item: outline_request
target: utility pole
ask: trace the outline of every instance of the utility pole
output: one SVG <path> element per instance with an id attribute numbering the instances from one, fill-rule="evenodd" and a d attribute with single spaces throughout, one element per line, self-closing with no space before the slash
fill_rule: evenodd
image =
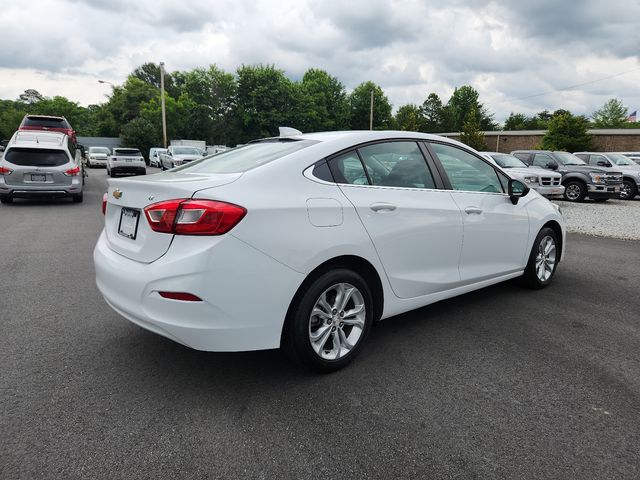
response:
<path id="1" fill-rule="evenodd" d="M 165 105 L 164 82 L 164 62 L 160 62 L 160 73 L 161 95 L 161 108 L 162 118 L 163 140 L 163 144 L 164 148 L 167 148 L 167 140 L 166 117 Z"/>
<path id="2" fill-rule="evenodd" d="M 370 130 L 372 130 L 373 122 L 373 118 L 374 98 L 374 92 L 372 88 L 371 92 L 370 109 Z"/>

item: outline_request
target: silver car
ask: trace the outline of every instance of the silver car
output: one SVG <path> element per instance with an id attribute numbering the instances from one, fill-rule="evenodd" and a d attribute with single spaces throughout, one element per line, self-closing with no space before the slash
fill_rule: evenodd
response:
<path id="1" fill-rule="evenodd" d="M 110 148 L 105 147 L 101 147 L 93 146 L 89 147 L 87 157 L 87 166 L 90 168 L 97 166 L 101 166 L 106 167 L 108 158 L 111 154 Z"/>
<path id="2" fill-rule="evenodd" d="M 84 179 L 82 165 L 76 158 L 76 148 L 73 142 L 66 134 L 54 132 L 34 131 L 18 131 L 13 136 L 7 146 L 0 164 L 0 203 L 11 203 L 14 198 L 53 197 L 70 197 L 75 202 L 82 202 Z"/>

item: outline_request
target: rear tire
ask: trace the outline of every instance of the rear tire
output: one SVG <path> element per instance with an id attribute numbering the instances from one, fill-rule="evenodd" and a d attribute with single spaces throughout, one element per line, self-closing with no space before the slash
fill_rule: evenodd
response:
<path id="1" fill-rule="evenodd" d="M 555 273 L 560 257 L 560 245 L 555 231 L 545 226 L 538 234 L 534 242 L 525 271 L 522 277 L 524 285 L 532 289 L 540 289 L 544 288 L 550 284 Z"/>
<path id="2" fill-rule="evenodd" d="M 373 323 L 373 300 L 370 288 L 360 275 L 348 269 L 339 268 L 324 273 L 303 287 L 292 303 L 282 332 L 282 349 L 293 360 L 316 372 L 325 373 L 336 371 L 346 366 L 357 356 L 366 340 Z"/>
<path id="3" fill-rule="evenodd" d="M 82 192 L 78 194 L 72 196 L 72 199 L 74 203 L 79 203 L 83 202 L 83 194 Z"/>
<path id="4" fill-rule="evenodd" d="M 9 196 L 3 195 L 1 196 L 0 197 L 0 203 L 4 204 L 8 204 L 13 203 L 13 198 Z"/>
<path id="5" fill-rule="evenodd" d="M 571 180 L 564 184 L 565 188 L 564 198 L 568 201 L 575 202 L 582 202 L 587 195 L 587 188 L 585 183 L 581 181 L 577 180 Z"/>

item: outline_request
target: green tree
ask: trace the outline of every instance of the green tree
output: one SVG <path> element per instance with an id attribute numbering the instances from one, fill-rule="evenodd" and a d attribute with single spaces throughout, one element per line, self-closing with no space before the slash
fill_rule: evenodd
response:
<path id="1" fill-rule="evenodd" d="M 407 131 L 421 131 L 424 123 L 420 107 L 413 104 L 408 104 L 400 107 L 397 112 L 395 118 L 395 129 Z"/>
<path id="2" fill-rule="evenodd" d="M 423 120 L 420 131 L 431 133 L 441 133 L 445 132 L 448 126 L 447 123 L 447 116 L 445 107 L 439 96 L 435 93 L 430 93 L 427 98 L 423 103 L 421 107 L 421 116 Z"/>
<path id="3" fill-rule="evenodd" d="M 130 75 L 122 86 L 118 86 L 112 87 L 112 93 L 106 105 L 116 124 L 122 126 L 139 116 L 142 104 L 154 98 L 160 98 L 160 92 L 158 88 L 134 76 Z"/>
<path id="4" fill-rule="evenodd" d="M 488 113 L 485 107 L 479 101 L 479 93 L 471 86 L 465 85 L 455 89 L 446 106 L 447 114 L 449 116 L 451 131 L 460 131 L 469 113 L 472 109 L 476 110 L 482 130 L 491 130 L 495 129 L 496 125 L 493 120 L 493 115 Z"/>
<path id="5" fill-rule="evenodd" d="M 548 128 L 547 132 L 543 138 L 541 145 L 543 149 L 554 150 L 562 150 L 572 152 L 582 150 L 591 150 L 592 136 L 587 132 L 589 125 L 588 120 L 583 116 L 574 116 L 568 112 L 564 111 L 562 112 L 556 112 L 548 122 Z"/>
<path id="6" fill-rule="evenodd" d="M 66 118 L 77 133 L 78 136 L 83 136 L 93 134 L 93 129 L 89 112 L 87 108 L 81 106 L 76 102 L 71 101 L 64 97 L 60 96 L 56 96 L 52 98 L 45 98 L 33 104 L 29 108 L 29 113 L 34 114 L 57 116 L 62 116 Z"/>
<path id="7" fill-rule="evenodd" d="M 519 130 L 526 130 L 529 119 L 527 116 L 521 113 L 514 113 L 512 112 L 506 120 L 505 119 L 504 130 L 510 131 Z"/>
<path id="8" fill-rule="evenodd" d="M 26 113 L 26 105 L 18 101 L 6 100 L 0 100 L 0 140 L 8 140 L 18 128 L 20 123 Z"/>
<path id="9" fill-rule="evenodd" d="M 619 99 L 612 98 L 605 103 L 601 108 L 592 113 L 592 117 L 595 128 L 619 128 L 624 127 L 627 119 L 627 109 Z"/>
<path id="10" fill-rule="evenodd" d="M 272 65 L 245 66 L 240 67 L 237 71 L 237 105 L 235 111 L 241 132 L 239 142 L 243 143 L 253 139 L 278 135 L 278 126 L 291 126 L 295 127 L 296 113 L 298 107 L 294 84 L 285 76 L 283 71 L 277 69 Z"/>
<path id="11" fill-rule="evenodd" d="M 28 104 L 33 104 L 38 102 L 46 98 L 35 89 L 26 89 L 23 93 L 19 95 L 19 101 Z"/>
<path id="12" fill-rule="evenodd" d="M 122 127 L 122 131 L 120 135 L 122 145 L 126 147 L 139 148 L 145 157 L 147 156 L 150 148 L 158 144 L 157 131 L 155 127 L 147 120 L 143 118 L 135 118 Z"/>
<path id="13" fill-rule="evenodd" d="M 370 81 L 366 81 L 357 86 L 349 96 L 351 113 L 351 129 L 356 130 L 368 130 L 370 123 L 371 92 L 373 91 L 374 102 L 373 109 L 373 129 L 378 130 L 382 130 L 390 128 L 393 119 L 392 114 L 392 107 L 382 88 Z"/>
<path id="14" fill-rule="evenodd" d="M 473 148 L 481 151 L 487 149 L 483 132 L 481 126 L 481 121 L 480 116 L 475 107 L 472 107 L 464 121 L 460 137 L 460 141 Z"/>
<path id="15" fill-rule="evenodd" d="M 349 128 L 350 116 L 348 99 L 344 85 L 335 77 L 323 70 L 315 69 L 309 69 L 304 75 L 302 81 L 299 85 L 301 98 L 300 112 L 301 116 L 298 128 L 304 131 L 321 131 L 344 130 Z"/>

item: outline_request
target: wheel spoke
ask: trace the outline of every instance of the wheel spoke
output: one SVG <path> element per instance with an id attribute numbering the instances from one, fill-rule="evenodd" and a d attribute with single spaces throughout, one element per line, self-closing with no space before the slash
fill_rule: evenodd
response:
<path id="1" fill-rule="evenodd" d="M 343 293 L 338 310 L 339 311 L 343 311 L 345 308 L 352 295 L 355 290 L 355 287 L 351 287 L 347 288 L 344 288 Z"/>
<path id="2" fill-rule="evenodd" d="M 352 326 L 355 328 L 358 328 L 362 330 L 364 327 L 364 320 L 360 318 L 357 317 L 353 319 L 344 319 L 343 322 L 345 325 Z"/>
<path id="3" fill-rule="evenodd" d="M 321 318 L 325 320 L 330 319 L 332 318 L 330 314 L 322 310 L 316 306 L 313 310 L 312 312 L 312 316 L 316 316 Z"/>
<path id="4" fill-rule="evenodd" d="M 326 344 L 328 339 L 331 334 L 331 326 L 327 326 L 319 329 L 315 332 L 318 335 L 310 334 L 310 338 L 314 349 L 316 353 L 320 353 L 323 349 Z"/>
<path id="5" fill-rule="evenodd" d="M 340 340 L 340 341 L 343 347 L 349 350 L 351 350 L 354 346 L 348 340 L 346 335 L 342 329 L 338 329 Z"/>
<path id="6" fill-rule="evenodd" d="M 345 311 L 344 316 L 344 320 L 345 320 L 351 317 L 360 313 L 364 310 L 364 304 L 360 304 L 362 305 L 357 305 L 352 309 Z"/>

